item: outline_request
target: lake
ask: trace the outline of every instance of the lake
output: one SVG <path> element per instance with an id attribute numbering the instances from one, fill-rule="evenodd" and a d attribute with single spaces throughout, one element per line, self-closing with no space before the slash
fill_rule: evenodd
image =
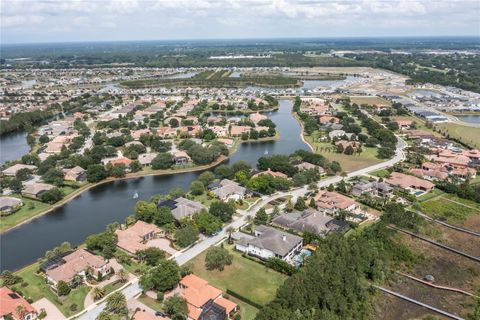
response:
<path id="1" fill-rule="evenodd" d="M 67 241 L 74 245 L 82 243 L 89 235 L 103 231 L 107 225 L 116 221 L 123 222 L 127 216 L 134 213 L 134 207 L 137 200 L 149 200 L 153 195 L 166 194 L 174 187 L 180 187 L 184 190 L 188 189 L 190 184 L 202 172 L 192 172 L 170 175 L 141 177 L 133 179 L 112 182 L 97 186 L 83 193 L 60 208 L 0 235 L 0 244 L 1 270 L 15 270 L 29 264 L 33 263 L 47 251 Z M 292 100 L 280 100 L 279 110 L 271 113 L 270 117 L 276 124 L 281 137 L 278 141 L 242 143 L 228 162 L 232 163 L 241 160 L 245 160 L 254 165 L 260 157 L 264 156 L 267 151 L 268 155 L 279 154 L 289 154 L 299 149 L 309 150 L 308 146 L 300 138 L 301 129 L 299 123 L 291 114 L 293 104 Z M 140 199 L 132 199 L 136 191 Z"/>
<path id="2" fill-rule="evenodd" d="M 4 165 L 6 161 L 13 161 L 19 159 L 30 151 L 30 147 L 27 143 L 26 138 L 27 134 L 24 132 L 15 132 L 0 136 L 0 165 Z"/>
<path id="3" fill-rule="evenodd" d="M 480 124 L 480 115 L 466 115 L 458 116 L 459 115 L 455 116 L 461 121 L 469 123 L 478 124 Z"/>

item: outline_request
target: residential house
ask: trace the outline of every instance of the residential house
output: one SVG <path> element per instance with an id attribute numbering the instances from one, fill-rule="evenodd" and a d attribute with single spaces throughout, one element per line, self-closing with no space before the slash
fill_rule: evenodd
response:
<path id="1" fill-rule="evenodd" d="M 344 136 L 346 136 L 346 132 L 343 130 L 334 130 L 330 131 L 328 135 L 329 135 L 330 139 L 340 138 Z"/>
<path id="2" fill-rule="evenodd" d="M 159 137 L 166 138 L 175 138 L 177 135 L 177 129 L 175 128 L 165 127 L 161 127 L 157 129 L 157 134 Z"/>
<path id="3" fill-rule="evenodd" d="M 151 134 L 151 133 L 150 129 L 138 129 L 140 130 L 135 130 L 131 132 L 131 135 L 134 140 L 139 140 L 142 135 L 147 135 Z"/>
<path id="4" fill-rule="evenodd" d="M 228 136 L 228 128 L 224 126 L 210 126 L 209 129 L 210 129 L 214 132 L 217 137 L 224 137 Z"/>
<path id="5" fill-rule="evenodd" d="M 398 187 L 410 191 L 417 191 L 415 190 L 427 191 L 427 192 L 434 188 L 435 185 L 431 182 L 423 179 L 418 178 L 414 176 L 401 173 L 397 172 L 392 172 L 385 182 L 393 186 Z"/>
<path id="6" fill-rule="evenodd" d="M 86 170 L 80 167 L 81 166 L 76 166 L 76 167 L 69 169 L 64 169 L 64 175 L 65 173 L 64 179 L 68 181 L 72 181 L 77 182 L 84 181 L 86 178 Z"/>
<path id="7" fill-rule="evenodd" d="M 185 218 L 189 218 L 196 213 L 200 212 L 202 210 L 206 210 L 206 207 L 200 203 L 186 198 L 180 197 L 173 200 L 168 200 L 162 201 L 157 204 L 157 207 L 165 206 L 170 208 L 175 219 L 179 221 Z"/>
<path id="8" fill-rule="evenodd" d="M 79 275 L 84 281 L 88 273 L 96 279 L 100 279 L 111 273 L 111 267 L 107 260 L 84 249 L 79 249 L 65 255 L 61 255 L 51 259 L 41 265 L 40 268 L 45 274 L 45 276 L 47 281 L 55 290 L 57 285 L 60 280 L 69 284 Z"/>
<path id="9" fill-rule="evenodd" d="M 262 175 L 269 175 L 273 177 L 280 178 L 288 179 L 288 176 L 285 174 L 281 172 L 272 171 L 269 167 L 266 171 L 263 171 L 256 174 L 252 176 L 253 178 L 258 177 Z"/>
<path id="10" fill-rule="evenodd" d="M 5 320 L 9 319 L 20 320 L 32 320 L 37 319 L 38 311 L 27 301 L 21 296 L 7 287 L 0 287 L 0 319 Z"/>
<path id="11" fill-rule="evenodd" d="M 125 165 L 127 168 L 132 162 L 133 161 L 125 157 L 118 157 L 120 158 L 113 159 L 108 162 L 114 166 L 117 165 Z"/>
<path id="12" fill-rule="evenodd" d="M 278 230 L 274 228 L 265 226 L 257 226 L 254 233 L 255 237 L 253 238 L 246 237 L 237 241 L 235 246 L 237 250 L 263 259 L 278 258 L 291 263 L 296 255 L 301 251 L 303 243 L 303 238 L 284 231 Z"/>
<path id="13" fill-rule="evenodd" d="M 249 133 L 251 131 L 252 127 L 248 126 L 240 126 L 234 125 L 236 126 L 232 126 L 230 130 L 230 135 L 233 137 L 240 136 L 245 133 Z"/>
<path id="14" fill-rule="evenodd" d="M 306 231 L 319 235 L 325 235 L 331 232 L 345 232 L 349 227 L 348 223 L 344 221 L 335 219 L 334 218 L 316 210 L 311 208 L 310 208 L 300 212 L 283 213 L 272 220 L 272 225 L 280 227 L 287 230 L 293 230 L 300 233 L 304 233 Z"/>
<path id="15" fill-rule="evenodd" d="M 189 274 L 180 280 L 178 290 L 181 296 L 187 301 L 188 311 L 188 320 L 208 320 L 215 319 L 224 320 L 232 318 L 238 309 L 238 305 L 222 296 L 222 291 L 212 286 L 205 280 L 193 274 Z"/>
<path id="16" fill-rule="evenodd" d="M 225 201 L 230 200 L 234 200 L 236 201 L 243 198 L 246 192 L 246 188 L 240 185 L 236 182 L 228 179 L 223 179 L 216 183 L 210 184 L 209 188 L 214 195 L 218 198 Z"/>
<path id="17" fill-rule="evenodd" d="M 33 183 L 25 186 L 22 192 L 22 195 L 33 198 L 40 198 L 43 193 L 50 190 L 55 188 L 55 186 L 49 184 L 41 183 Z"/>
<path id="18" fill-rule="evenodd" d="M 193 137 L 199 135 L 202 131 L 201 127 L 199 125 L 196 125 L 192 126 L 184 126 L 179 128 L 180 135 L 181 134 L 188 135 L 189 137 Z"/>
<path id="19" fill-rule="evenodd" d="M 335 144 L 344 154 L 348 147 L 351 147 L 353 150 L 355 152 L 361 148 L 361 144 L 359 142 L 355 141 L 340 140 L 336 142 L 335 143 Z"/>
<path id="20" fill-rule="evenodd" d="M 144 153 L 146 154 L 141 154 L 138 156 L 138 160 L 139 162 L 142 166 L 146 166 L 150 165 L 153 160 L 158 155 L 155 153 Z"/>
<path id="21" fill-rule="evenodd" d="M 302 162 L 294 166 L 300 171 L 310 170 L 314 169 L 318 171 L 320 174 L 321 175 L 325 175 L 326 172 L 325 171 L 322 167 L 312 164 L 308 162 Z"/>
<path id="22" fill-rule="evenodd" d="M 146 242 L 159 236 L 163 231 L 155 225 L 144 222 L 145 221 L 138 220 L 135 224 L 123 230 L 119 229 L 115 230 L 115 235 L 116 233 L 118 239 L 117 246 L 123 250 L 131 254 L 135 254 L 137 251 L 146 249 L 147 247 Z"/>
<path id="23" fill-rule="evenodd" d="M 328 213 L 333 214 L 340 210 L 345 210 L 351 212 L 357 209 L 358 205 L 355 200 L 334 191 L 321 190 L 315 195 L 314 200 L 318 208 Z"/>
<path id="24" fill-rule="evenodd" d="M 258 113 L 253 113 L 249 115 L 249 120 L 252 122 L 256 124 L 262 120 L 265 120 L 269 118 L 265 115 L 261 114 L 257 112 Z"/>
<path id="25" fill-rule="evenodd" d="M 184 151 L 177 151 L 173 153 L 173 158 L 176 165 L 184 165 L 191 161 L 191 159 L 189 155 Z"/>
<path id="26" fill-rule="evenodd" d="M 373 196 L 386 197 L 391 197 L 393 189 L 390 185 L 384 182 L 368 181 L 363 180 L 358 182 L 352 187 L 351 191 L 352 195 L 357 196 L 364 194 L 368 194 Z"/>
<path id="27" fill-rule="evenodd" d="M 217 139 L 217 141 L 222 143 L 226 145 L 228 147 L 229 147 L 233 146 L 234 140 L 225 138 L 221 138 Z"/>
<path id="28" fill-rule="evenodd" d="M 409 120 L 394 120 L 398 125 L 400 130 L 403 131 L 411 129 L 412 124 L 413 126 L 413 121 Z"/>
<path id="29" fill-rule="evenodd" d="M 22 206 L 23 204 L 22 200 L 14 197 L 10 197 L 4 196 L 6 197 L 0 197 L 0 213 L 5 214 L 12 213 Z"/>
<path id="30" fill-rule="evenodd" d="M 328 115 L 324 115 L 319 117 L 319 123 L 322 125 L 330 124 L 333 123 L 338 124 L 340 121 L 340 119 L 336 117 Z"/>
<path id="31" fill-rule="evenodd" d="M 157 316 L 153 313 L 145 310 L 139 310 L 135 312 L 132 318 L 132 320 L 170 320 L 170 318 L 165 317 L 161 316 Z"/>
<path id="32" fill-rule="evenodd" d="M 36 166 L 32 165 L 18 164 L 14 164 L 16 165 L 11 166 L 6 169 L 2 171 L 3 175 L 8 176 L 15 176 L 18 171 L 22 169 L 28 169 L 32 171 L 34 171 L 38 168 Z"/>

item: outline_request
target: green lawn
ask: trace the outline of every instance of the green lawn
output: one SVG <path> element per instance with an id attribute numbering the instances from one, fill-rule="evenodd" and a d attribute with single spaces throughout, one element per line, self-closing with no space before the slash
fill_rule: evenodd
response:
<path id="1" fill-rule="evenodd" d="M 447 134 L 451 138 L 457 139 L 472 148 L 480 149 L 480 138 L 479 140 L 480 132 L 480 128 L 475 127 L 465 126 L 455 123 L 441 123 L 434 126 L 439 129 L 441 133 Z"/>
<path id="2" fill-rule="evenodd" d="M 50 205 L 34 200 L 20 197 L 24 204 L 21 209 L 14 213 L 10 215 L 6 216 L 2 216 L 0 219 L 0 231 L 4 232 L 3 231 L 16 225 L 36 215 L 42 211 L 50 207 Z"/>
<path id="3" fill-rule="evenodd" d="M 57 296 L 49 287 L 42 276 L 35 273 L 39 266 L 37 262 L 27 267 L 16 272 L 15 274 L 21 277 L 28 285 L 26 288 L 19 285 L 12 286 L 21 291 L 26 298 L 31 298 L 34 302 L 45 297 L 57 306 L 64 315 L 68 317 L 79 312 L 83 309 L 85 298 L 90 288 L 86 286 L 80 286 L 70 292 L 70 294 L 61 300 Z M 73 312 L 70 308 L 74 304 L 78 307 Z"/>
<path id="4" fill-rule="evenodd" d="M 224 271 L 207 271 L 204 265 L 205 252 L 201 254 L 194 259 L 192 264 L 193 268 L 193 273 L 206 280 L 212 285 L 220 289 L 225 292 L 227 288 L 232 290 L 259 304 L 263 305 L 269 302 L 274 298 L 277 288 L 284 282 L 287 277 L 256 262 L 241 256 L 239 252 L 234 251 L 230 248 L 234 257 L 232 265 L 226 266 Z"/>
<path id="5" fill-rule="evenodd" d="M 228 299 L 235 303 L 239 306 L 240 310 L 241 319 L 244 320 L 254 320 L 256 315 L 257 314 L 259 310 L 253 306 L 242 301 L 232 296 L 228 296 Z"/>
<path id="6" fill-rule="evenodd" d="M 376 171 L 375 171 L 370 174 L 376 176 L 378 177 L 383 178 L 384 178 L 390 174 L 391 173 L 387 170 L 385 169 L 381 169 Z"/>
<path id="7" fill-rule="evenodd" d="M 461 199 L 453 195 L 446 195 L 425 201 L 420 204 L 421 211 L 437 219 L 446 221 L 453 224 L 462 224 L 469 214 L 480 214 L 480 205 L 473 202 L 467 200 Z M 460 204 L 448 200 L 455 201 L 472 207 L 473 208 L 466 207 Z"/>
<path id="8" fill-rule="evenodd" d="M 105 289 L 106 295 L 107 295 L 112 292 L 123 286 L 126 283 L 119 282 L 121 281 L 117 281 L 112 283 L 111 283 L 103 287 Z"/>
<path id="9" fill-rule="evenodd" d="M 334 151 L 335 147 L 331 143 L 327 142 L 314 142 L 314 137 L 304 135 L 305 139 L 308 143 L 314 147 L 314 152 L 322 155 L 326 158 L 331 161 L 338 161 L 342 167 L 343 171 L 349 172 L 353 171 L 370 166 L 377 163 L 383 162 L 385 160 L 376 158 L 377 153 L 377 149 L 363 146 L 362 147 L 363 152 L 359 155 L 349 155 L 338 153 Z"/>
<path id="10" fill-rule="evenodd" d="M 148 307 L 156 311 L 163 311 L 163 304 L 155 299 L 143 294 L 138 299 L 139 301 Z"/>
<path id="11" fill-rule="evenodd" d="M 444 194 L 444 192 L 438 189 L 434 188 L 433 190 L 418 197 L 417 199 L 419 202 L 423 202 L 437 197 L 443 194 Z"/>

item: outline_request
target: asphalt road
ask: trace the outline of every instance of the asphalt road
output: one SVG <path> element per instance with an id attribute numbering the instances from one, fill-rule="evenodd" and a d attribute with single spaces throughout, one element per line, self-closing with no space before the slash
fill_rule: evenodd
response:
<path id="1" fill-rule="evenodd" d="M 272 200 L 291 194 L 294 198 L 305 195 L 310 190 L 306 187 L 296 189 L 285 192 L 279 192 L 267 196 L 263 196 L 259 202 L 247 210 L 239 210 L 239 215 L 229 224 L 224 227 L 217 235 L 206 238 L 193 246 L 171 257 L 180 265 L 183 265 L 207 249 L 223 240 L 226 236 L 226 230 L 231 227 L 237 229 L 247 223 L 247 216 L 254 216 L 258 210 Z M 397 147 L 395 156 L 387 161 L 364 168 L 347 174 L 347 178 L 351 178 L 357 176 L 366 175 L 374 171 L 390 167 L 406 158 L 403 150 L 407 145 L 401 138 L 397 137 L 398 139 Z M 93 304 L 77 319 L 86 320 L 95 320 L 97 316 L 101 313 L 105 306 L 105 301 L 97 305 Z M 138 277 L 129 282 L 127 287 L 120 289 L 124 294 L 128 300 L 134 297 L 142 291 L 138 283 Z M 334 184 L 346 178 L 339 176 L 335 176 L 330 178 L 325 179 L 318 182 L 318 187 L 325 187 L 331 184 Z M 76 318 L 74 316 L 68 319 Z"/>

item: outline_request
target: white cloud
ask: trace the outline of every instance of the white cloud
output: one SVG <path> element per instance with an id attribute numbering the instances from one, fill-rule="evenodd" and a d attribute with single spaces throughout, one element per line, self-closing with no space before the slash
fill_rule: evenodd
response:
<path id="1" fill-rule="evenodd" d="M 44 17 L 35 15 L 16 15 L 14 16 L 6 16 L 2 17 L 1 22 L 1 24 L 0 22 L 2 28 L 6 28 L 27 27 L 37 25 L 44 21 Z"/>

